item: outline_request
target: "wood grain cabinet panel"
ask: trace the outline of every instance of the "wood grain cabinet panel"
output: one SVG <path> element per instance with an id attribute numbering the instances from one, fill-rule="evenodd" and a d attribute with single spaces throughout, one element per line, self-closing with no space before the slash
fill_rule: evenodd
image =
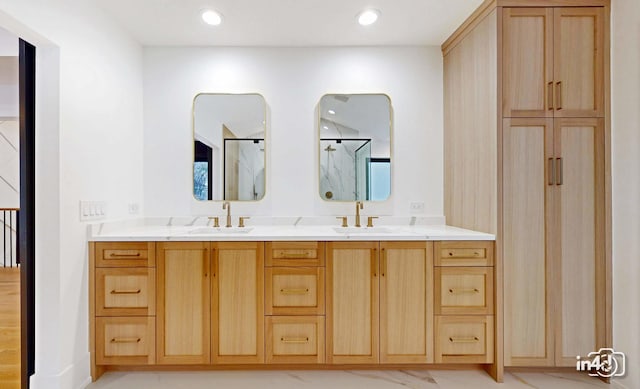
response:
<path id="1" fill-rule="evenodd" d="M 325 272 L 323 267 L 267 267 L 265 270 L 266 284 L 265 293 L 265 314 L 270 315 L 324 315 L 325 311 Z"/>
<path id="2" fill-rule="evenodd" d="M 163 242 L 157 244 L 158 264 L 157 268 L 158 276 L 157 323 L 158 327 L 157 342 L 157 364 L 208 364 L 210 360 L 210 262 L 209 251 L 210 244 L 206 242 Z"/>
<path id="3" fill-rule="evenodd" d="M 96 363 L 99 365 L 146 365 L 155 363 L 155 317 L 100 317 L 96 319 Z"/>
<path id="4" fill-rule="evenodd" d="M 493 316 L 436 316 L 436 334 L 435 357 L 437 363 L 489 363 L 493 362 L 494 347 L 493 332 Z"/>
<path id="5" fill-rule="evenodd" d="M 325 257 L 324 253 L 325 247 L 325 242 L 285 242 L 266 242 L 266 266 L 325 266 Z"/>
<path id="6" fill-rule="evenodd" d="M 309 316 L 305 317 L 287 316 L 271 316 L 266 318 L 266 363 L 324 363 L 325 359 L 325 320 L 324 316 Z"/>
<path id="7" fill-rule="evenodd" d="M 439 267 L 435 269 L 435 313 L 439 315 L 457 315 L 474 314 L 493 315 L 493 301 L 494 297 L 493 290 L 493 268 L 489 267 L 475 267 L 471 268 L 451 267 Z"/>
<path id="8" fill-rule="evenodd" d="M 95 249 L 96 267 L 155 267 L 155 242 L 95 242 Z"/>
<path id="9" fill-rule="evenodd" d="M 228 364 L 233 363 L 264 363 L 264 242 L 214 242 L 212 246 L 213 263 L 212 267 L 213 279 L 212 304 L 212 325 L 211 329 L 212 343 L 212 362 Z"/>
<path id="10" fill-rule="evenodd" d="M 494 241 L 434 241 L 435 253 L 435 266 L 493 266 L 494 262 Z"/>
<path id="11" fill-rule="evenodd" d="M 155 291 L 156 273 L 154 268 L 98 268 L 96 271 L 96 316 L 154 316 L 156 307 L 155 300 L 156 289 Z"/>

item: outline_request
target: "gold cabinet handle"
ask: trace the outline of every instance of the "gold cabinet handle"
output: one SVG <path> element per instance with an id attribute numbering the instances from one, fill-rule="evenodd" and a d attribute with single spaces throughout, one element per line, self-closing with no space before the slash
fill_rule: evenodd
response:
<path id="1" fill-rule="evenodd" d="M 284 253 L 282 254 L 282 258 L 287 259 L 306 258 L 310 257 L 310 253 L 307 251 L 300 253 Z"/>
<path id="2" fill-rule="evenodd" d="M 381 250 L 381 276 L 384 277 L 385 277 L 387 265 L 386 251 L 383 247 Z"/>
<path id="3" fill-rule="evenodd" d="M 139 252 L 135 254 L 126 254 L 110 253 L 110 257 L 140 257 L 141 255 Z"/>
<path id="4" fill-rule="evenodd" d="M 547 85 L 547 100 L 548 110 L 552 110 L 554 109 L 553 100 L 553 81 L 549 81 Z"/>
<path id="5" fill-rule="evenodd" d="M 553 158 L 548 158 L 548 185 L 550 185 L 550 186 L 555 184 L 556 177 L 555 172 L 555 162 Z"/>
<path id="6" fill-rule="evenodd" d="M 561 158 L 556 158 L 556 177 L 557 177 L 556 181 L 556 185 L 563 185 L 563 159 Z"/>
<path id="7" fill-rule="evenodd" d="M 479 341 L 479 338 L 477 337 L 449 337 L 449 341 L 452 343 L 474 343 Z"/>
<path id="8" fill-rule="evenodd" d="M 449 291 L 450 294 L 473 294 L 478 293 L 481 291 L 479 289 L 475 288 L 450 288 Z"/>
<path id="9" fill-rule="evenodd" d="M 308 293 L 309 292 L 309 288 L 284 288 L 280 289 L 281 294 L 288 295 L 303 295 Z"/>
<path id="10" fill-rule="evenodd" d="M 562 82 L 560 81 L 556 83 L 557 90 L 556 88 L 556 93 L 557 99 L 556 97 L 557 110 L 561 110 L 562 108 Z"/>
<path id="11" fill-rule="evenodd" d="M 141 338 L 112 338 L 110 342 L 113 343 L 139 343 L 141 340 Z"/>
<path id="12" fill-rule="evenodd" d="M 283 343 L 295 343 L 300 344 L 307 343 L 309 342 L 309 338 L 307 337 L 283 337 L 279 340 Z"/>
<path id="13" fill-rule="evenodd" d="M 134 289 L 136 290 L 130 289 L 132 290 L 111 290 L 110 294 L 116 295 L 123 294 L 139 294 L 141 293 L 141 289 Z"/>

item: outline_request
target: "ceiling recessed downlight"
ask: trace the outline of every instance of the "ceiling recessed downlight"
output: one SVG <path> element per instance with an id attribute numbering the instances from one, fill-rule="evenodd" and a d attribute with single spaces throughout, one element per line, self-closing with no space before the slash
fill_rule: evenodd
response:
<path id="1" fill-rule="evenodd" d="M 358 15 L 358 20 L 359 24 L 363 26 L 367 26 L 372 24 L 376 22 L 380 14 L 381 13 L 377 10 L 373 9 L 367 9 L 369 10 L 365 10 Z"/>
<path id="2" fill-rule="evenodd" d="M 328 110 L 327 112 L 332 115 L 335 115 L 335 111 L 333 110 Z"/>
<path id="3" fill-rule="evenodd" d="M 201 14 L 201 16 L 204 22 L 210 25 L 216 26 L 221 24 L 222 20 L 222 18 L 221 14 L 215 11 L 211 10 L 204 10 Z"/>

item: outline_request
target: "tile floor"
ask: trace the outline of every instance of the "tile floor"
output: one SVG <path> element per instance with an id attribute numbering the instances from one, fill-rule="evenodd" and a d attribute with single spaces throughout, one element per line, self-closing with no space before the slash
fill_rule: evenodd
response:
<path id="1" fill-rule="evenodd" d="M 212 388 L 237 389 L 388 389 L 398 388 L 421 389 L 489 389 L 493 388 L 506 389 L 579 389 L 602 388 L 617 389 L 621 387 L 614 384 L 608 385 L 597 379 L 589 377 L 585 374 L 571 373 L 506 373 L 504 383 L 498 385 L 483 371 L 427 371 L 411 370 L 391 371 L 358 370 L 353 371 L 225 371 L 203 372 L 108 372 L 96 382 L 86 388 L 91 389 L 208 389 Z"/>

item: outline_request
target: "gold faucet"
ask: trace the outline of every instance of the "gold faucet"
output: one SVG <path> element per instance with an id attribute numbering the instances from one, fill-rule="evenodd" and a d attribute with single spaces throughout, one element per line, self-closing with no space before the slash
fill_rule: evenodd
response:
<path id="1" fill-rule="evenodd" d="M 361 227 L 360 218 L 360 210 L 363 209 L 363 204 L 361 201 L 357 201 L 356 204 L 355 226 L 356 227 Z"/>
<path id="2" fill-rule="evenodd" d="M 228 228 L 232 227 L 231 220 L 231 206 L 230 202 L 226 201 L 223 204 L 223 210 L 227 210 L 226 223 L 226 227 Z"/>

